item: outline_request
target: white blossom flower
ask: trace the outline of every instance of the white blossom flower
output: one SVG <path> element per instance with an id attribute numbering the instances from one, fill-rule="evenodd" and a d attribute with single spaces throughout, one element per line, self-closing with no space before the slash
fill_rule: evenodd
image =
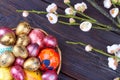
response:
<path id="1" fill-rule="evenodd" d="M 119 11 L 119 8 L 113 8 L 109 11 L 110 13 L 110 15 L 114 18 L 118 15 Z"/>
<path id="2" fill-rule="evenodd" d="M 75 23 L 76 22 L 74 18 L 70 18 L 69 21 L 69 23 Z"/>
<path id="3" fill-rule="evenodd" d="M 53 24 L 57 23 L 58 19 L 58 16 L 52 13 L 48 13 L 46 16 L 51 24 Z"/>
<path id="4" fill-rule="evenodd" d="M 104 7 L 108 9 L 112 6 L 111 0 L 104 0 L 103 3 Z"/>
<path id="5" fill-rule="evenodd" d="M 115 53 L 115 57 L 116 56 L 120 58 L 120 47 L 119 50 Z"/>
<path id="6" fill-rule="evenodd" d="M 29 12 L 27 11 L 23 11 L 22 15 L 23 17 L 27 17 L 29 14 Z"/>
<path id="7" fill-rule="evenodd" d="M 66 14 L 69 15 L 75 15 L 77 13 L 71 8 L 66 8 L 65 11 Z"/>
<path id="8" fill-rule="evenodd" d="M 120 50 L 120 45 L 116 44 L 111 45 L 113 46 L 107 46 L 107 52 L 111 54 L 116 54 L 114 53 L 118 52 L 119 48 Z"/>
<path id="9" fill-rule="evenodd" d="M 54 3 L 53 3 L 49 5 L 48 6 L 46 9 L 46 11 L 51 13 L 56 12 L 57 8 L 57 5 Z"/>
<path id="10" fill-rule="evenodd" d="M 92 27 L 92 23 L 89 22 L 89 21 L 85 21 L 80 24 L 80 29 L 85 32 L 88 32 Z"/>
<path id="11" fill-rule="evenodd" d="M 92 51 L 93 47 L 90 45 L 86 45 L 85 47 L 85 51 L 89 52 Z"/>
<path id="12" fill-rule="evenodd" d="M 65 5 L 66 4 L 70 3 L 70 0 L 64 0 Z"/>
<path id="13" fill-rule="evenodd" d="M 112 70 L 116 70 L 118 65 L 118 64 L 117 60 L 111 57 L 108 57 L 108 64 L 109 68 L 114 69 Z"/>
<path id="14" fill-rule="evenodd" d="M 83 3 L 78 3 L 74 5 L 75 10 L 77 10 L 83 12 L 87 9 L 87 7 L 86 3 L 82 2 Z"/>

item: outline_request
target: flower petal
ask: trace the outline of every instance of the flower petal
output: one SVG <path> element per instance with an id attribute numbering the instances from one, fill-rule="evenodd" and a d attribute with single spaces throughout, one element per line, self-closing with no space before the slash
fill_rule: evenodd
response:
<path id="1" fill-rule="evenodd" d="M 117 68 L 117 64 L 116 63 L 117 61 L 113 58 L 109 57 L 108 60 L 108 64 L 109 68 L 113 69 L 114 70 L 118 69 Z"/>
<path id="2" fill-rule="evenodd" d="M 104 7 L 108 9 L 112 6 L 111 0 L 104 0 L 103 3 Z"/>
<path id="3" fill-rule="evenodd" d="M 49 5 L 48 6 L 46 9 L 46 11 L 51 13 L 56 12 L 57 8 L 57 5 L 54 3 L 53 3 Z"/>
<path id="4" fill-rule="evenodd" d="M 114 18 L 118 15 L 119 11 L 119 8 L 113 8 L 109 11 L 110 13 L 110 15 Z"/>
<path id="5" fill-rule="evenodd" d="M 65 10 L 65 14 L 70 15 L 75 15 L 77 13 L 71 8 L 66 8 Z"/>
<path id="6" fill-rule="evenodd" d="M 48 13 L 46 16 L 51 24 L 53 24 L 57 23 L 58 19 L 58 16 L 52 13 Z"/>
<path id="7" fill-rule="evenodd" d="M 89 21 L 85 21 L 80 24 L 80 29 L 85 32 L 88 32 L 92 27 L 92 23 L 89 22 Z"/>
<path id="8" fill-rule="evenodd" d="M 120 45 L 116 44 L 111 45 L 113 46 L 107 46 L 107 52 L 111 54 L 113 54 L 117 52 L 120 48 Z"/>
<path id="9" fill-rule="evenodd" d="M 86 3 L 82 2 L 83 3 L 78 3 L 74 5 L 75 10 L 77 10 L 83 12 L 87 9 L 87 7 Z"/>

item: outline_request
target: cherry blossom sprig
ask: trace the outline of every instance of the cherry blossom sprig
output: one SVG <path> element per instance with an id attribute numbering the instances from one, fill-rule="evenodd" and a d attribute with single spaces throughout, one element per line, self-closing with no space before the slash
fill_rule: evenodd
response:
<path id="1" fill-rule="evenodd" d="M 90 52 L 90 51 L 94 51 L 103 55 L 107 56 L 108 58 L 108 64 L 109 68 L 114 69 L 112 70 L 116 70 L 118 66 L 118 64 L 120 61 L 120 44 L 114 44 L 111 46 L 107 46 L 106 49 L 107 47 L 107 52 L 104 51 L 93 47 L 94 46 L 88 45 L 82 42 L 78 42 L 66 41 L 67 44 L 71 44 L 76 45 L 78 44 L 85 47 L 85 51 Z"/>
<path id="2" fill-rule="evenodd" d="M 90 30 L 91 30 L 91 28 L 103 30 L 107 31 L 111 31 L 120 32 L 120 30 L 118 29 L 116 29 L 112 27 L 109 25 L 102 24 L 93 18 L 85 14 L 84 12 L 87 8 L 87 7 L 86 3 L 83 2 L 75 4 L 74 7 L 70 5 L 70 0 L 64 0 L 64 2 L 67 6 L 68 4 L 68 8 L 65 9 L 65 15 L 63 14 L 59 14 L 56 12 L 58 7 L 57 6 L 55 3 L 53 3 L 47 6 L 46 11 L 42 11 L 30 10 L 17 10 L 17 12 L 24 12 L 22 13 L 23 17 L 27 17 L 29 14 L 29 13 L 44 14 L 45 14 L 51 24 L 54 24 L 58 22 L 62 24 L 75 26 L 79 26 L 82 31 L 87 32 Z M 60 17 L 64 18 L 68 18 L 70 20 L 68 21 L 61 21 L 57 18 L 62 18 Z M 79 14 L 83 17 L 76 16 L 76 14 Z"/>
<path id="3" fill-rule="evenodd" d="M 109 9 L 109 12 L 106 11 L 101 7 L 97 4 L 95 0 L 87 0 L 89 3 L 101 13 L 114 23 L 119 29 L 120 27 L 120 21 L 119 12 L 120 12 L 118 7 L 115 5 L 118 5 L 119 4 L 120 6 L 120 1 L 118 0 L 103 0 L 103 6 L 107 9 Z M 117 22 L 115 19 L 113 18 L 117 18 Z M 113 8 L 112 6 L 113 4 Z M 111 9 L 111 7 L 112 7 L 112 8 Z"/>

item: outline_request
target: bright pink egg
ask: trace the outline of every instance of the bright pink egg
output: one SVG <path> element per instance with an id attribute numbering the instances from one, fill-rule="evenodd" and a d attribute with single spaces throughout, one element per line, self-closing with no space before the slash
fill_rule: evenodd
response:
<path id="1" fill-rule="evenodd" d="M 32 43 L 36 43 L 41 47 L 39 48 L 43 48 L 44 47 L 43 42 L 44 41 L 42 41 L 45 36 L 45 35 L 42 31 L 38 29 L 35 29 L 31 31 L 29 35 L 31 42 Z"/>
<path id="2" fill-rule="evenodd" d="M 54 36 L 50 35 L 47 35 L 43 40 L 44 44 L 46 47 L 50 47 L 54 48 L 58 45 L 57 40 Z"/>
<path id="3" fill-rule="evenodd" d="M 51 70 L 50 70 L 46 71 L 46 72 L 42 74 L 42 80 L 58 80 L 58 76 L 56 72 L 57 71 Z"/>
<path id="4" fill-rule="evenodd" d="M 24 60 L 23 58 L 19 57 L 17 58 L 16 59 L 14 64 L 17 65 L 23 66 Z"/>
<path id="5" fill-rule="evenodd" d="M 33 44 L 29 44 L 27 47 L 28 53 L 29 51 L 29 56 L 31 56 L 36 57 L 38 54 L 40 50 L 40 48 L 38 44 L 36 43 L 31 43 Z"/>
<path id="6" fill-rule="evenodd" d="M 24 80 L 24 78 L 25 74 L 23 69 L 18 65 L 14 66 L 12 66 L 11 70 L 10 68 L 10 72 L 12 76 L 15 80 Z"/>

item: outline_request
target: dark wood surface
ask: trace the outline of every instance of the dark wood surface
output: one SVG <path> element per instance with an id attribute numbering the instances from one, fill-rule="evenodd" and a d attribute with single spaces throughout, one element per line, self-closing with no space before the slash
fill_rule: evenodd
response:
<path id="1" fill-rule="evenodd" d="M 112 79 L 120 75 L 120 66 L 117 67 L 119 68 L 115 71 L 111 70 L 113 69 L 108 68 L 107 61 L 107 57 L 94 52 L 88 52 L 90 53 L 85 52 L 84 47 L 83 47 L 79 45 L 73 45 L 67 44 L 64 42 L 68 40 L 73 41 L 80 41 L 90 44 L 99 49 L 106 51 L 106 47 L 107 45 L 111 45 L 115 43 L 120 43 L 120 36 L 117 34 L 113 32 L 108 32 L 97 30 L 92 29 L 90 32 L 86 33 L 82 32 L 79 28 L 77 25 L 77 27 L 73 26 L 69 26 L 63 25 L 58 23 L 54 25 L 50 24 L 46 18 L 45 15 L 30 14 L 27 18 L 23 18 L 21 15 L 21 13 L 17 13 L 16 11 L 17 9 L 21 9 L 32 10 L 32 9 L 37 10 L 41 10 L 45 11 L 46 8 L 49 4 L 54 2 L 55 3 L 59 6 L 58 13 L 64 14 L 64 10 L 67 6 L 63 4 L 63 0 L 0 0 L 0 26 L 7 26 L 12 28 L 16 27 L 17 24 L 22 21 L 28 21 L 32 26 L 33 27 L 38 27 L 57 37 L 62 53 L 62 67 L 61 71 L 59 75 L 59 80 L 114 80 Z M 102 23 L 112 25 L 115 27 L 112 22 L 100 13 L 95 9 L 85 0 L 71 0 L 72 4 L 76 4 L 74 3 L 85 1 L 88 5 L 88 9 L 85 13 L 90 16 L 96 19 Z M 99 5 L 103 7 L 102 2 L 104 0 L 98 0 Z"/>

